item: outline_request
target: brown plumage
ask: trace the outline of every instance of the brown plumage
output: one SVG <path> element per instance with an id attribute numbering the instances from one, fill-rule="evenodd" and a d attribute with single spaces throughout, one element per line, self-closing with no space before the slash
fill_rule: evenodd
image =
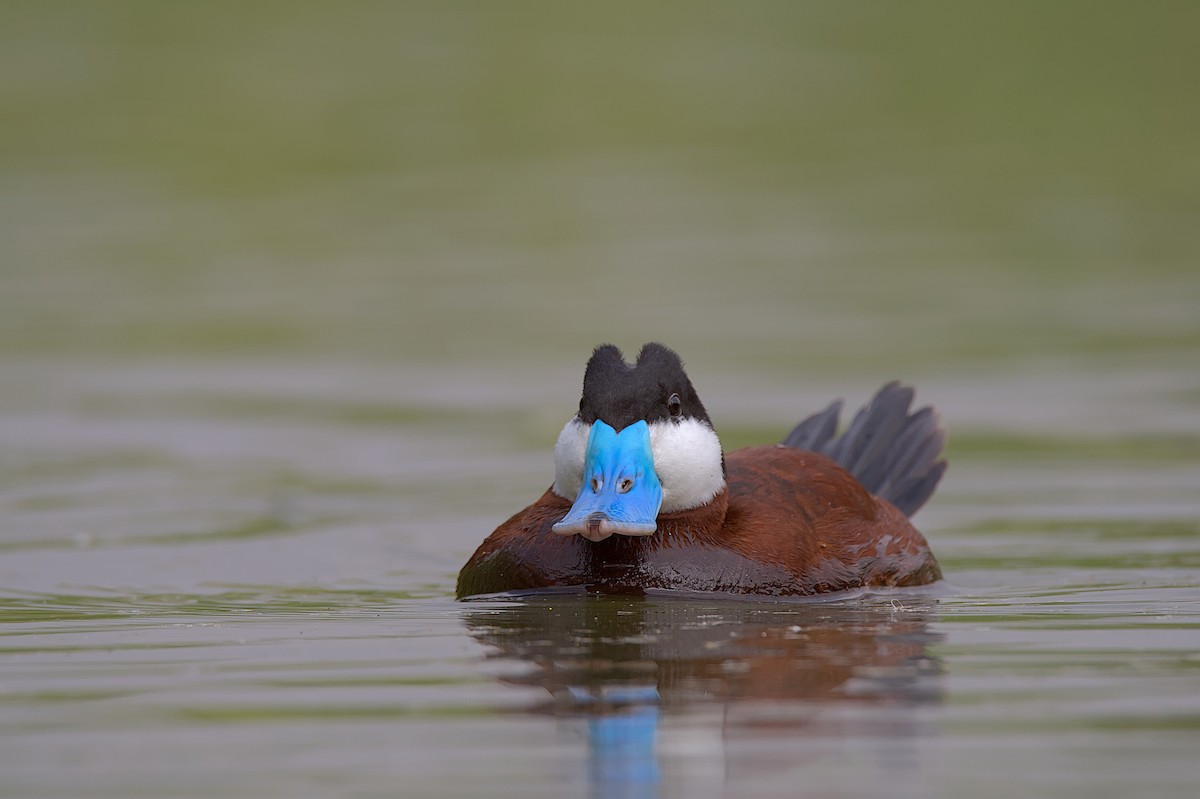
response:
<path id="1" fill-rule="evenodd" d="M 726 455 L 728 488 L 711 503 L 694 510 L 659 516 L 659 532 L 649 537 L 616 536 L 594 543 L 579 536 L 554 536 L 549 527 L 564 516 L 572 504 L 548 490 L 537 502 L 513 516 L 485 540 L 460 572 L 458 597 L 563 586 L 588 586 L 597 590 L 670 589 L 781 596 L 807 595 L 867 586 L 910 586 L 931 583 L 942 575 L 926 540 L 894 505 L 867 492 L 852 475 L 824 456 L 777 444 L 737 450 Z"/>

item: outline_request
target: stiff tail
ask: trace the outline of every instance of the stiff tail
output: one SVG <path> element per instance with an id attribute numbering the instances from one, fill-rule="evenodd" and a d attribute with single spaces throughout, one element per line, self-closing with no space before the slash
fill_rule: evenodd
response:
<path id="1" fill-rule="evenodd" d="M 926 407 L 909 414 L 915 390 L 892 381 L 882 387 L 867 405 L 858 411 L 850 425 L 841 436 L 835 436 L 842 400 L 835 401 L 823 411 L 804 420 L 791 431 L 782 443 L 789 446 L 826 455 L 852 474 L 872 493 L 889 501 L 908 516 L 912 516 L 931 496 L 945 471 L 947 462 L 938 459 L 945 443 L 945 433 L 935 409 Z"/>

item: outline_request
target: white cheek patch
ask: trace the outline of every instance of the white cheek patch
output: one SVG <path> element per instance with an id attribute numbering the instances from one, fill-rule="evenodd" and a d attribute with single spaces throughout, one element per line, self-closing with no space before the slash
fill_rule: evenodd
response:
<path id="1" fill-rule="evenodd" d="M 576 415 L 565 424 L 557 440 L 554 451 L 555 471 L 555 481 L 552 487 L 552 492 L 574 503 L 582 486 L 584 460 L 591 427 L 583 424 Z"/>
<path id="2" fill-rule="evenodd" d="M 706 504 L 725 487 L 720 440 L 714 430 L 703 422 L 691 418 L 678 421 L 658 421 L 649 426 L 651 447 L 655 470 L 662 486 L 663 496 L 660 513 L 688 510 Z"/>
<path id="3" fill-rule="evenodd" d="M 685 419 L 679 422 L 661 421 L 648 426 L 655 471 L 662 486 L 663 496 L 660 513 L 688 510 L 706 504 L 726 486 L 721 465 L 722 453 L 718 435 L 706 424 L 694 419 Z M 551 491 L 573 503 L 577 497 L 583 482 L 583 467 L 591 427 L 584 424 L 575 416 L 561 430 L 554 449 L 555 481 Z"/>

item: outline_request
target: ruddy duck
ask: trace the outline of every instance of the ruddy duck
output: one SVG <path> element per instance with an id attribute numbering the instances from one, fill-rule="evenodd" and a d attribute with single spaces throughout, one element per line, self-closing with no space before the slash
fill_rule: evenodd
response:
<path id="1" fill-rule="evenodd" d="M 458 575 L 457 597 L 568 587 L 600 591 L 681 590 L 781 596 L 809 595 L 857 588 L 924 585 L 941 579 L 941 571 L 925 539 L 907 519 L 929 499 L 947 467 L 941 456 L 945 435 L 935 410 L 927 407 L 909 414 L 914 390 L 894 382 L 885 385 L 840 436 L 835 436 L 841 401 L 799 423 L 780 444 L 744 448 L 726 454 L 678 355 L 662 344 L 648 343 L 631 366 L 614 345 L 598 346 L 587 364 L 578 412 L 564 425 L 554 449 L 555 481 L 540 499 L 499 526 L 476 551 Z"/>

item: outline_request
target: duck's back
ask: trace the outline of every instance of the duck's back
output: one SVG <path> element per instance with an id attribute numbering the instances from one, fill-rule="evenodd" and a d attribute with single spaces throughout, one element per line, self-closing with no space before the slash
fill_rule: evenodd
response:
<path id="1" fill-rule="evenodd" d="M 723 542 L 726 547 L 760 563 L 777 564 L 787 570 L 793 582 L 787 593 L 812 594 L 862 587 L 923 585 L 940 579 L 940 570 L 926 541 L 897 507 L 867 491 L 853 475 L 822 454 L 779 445 L 741 449 L 727 455 L 728 503 Z M 763 593 L 760 587 L 745 586 L 747 593 Z"/>

